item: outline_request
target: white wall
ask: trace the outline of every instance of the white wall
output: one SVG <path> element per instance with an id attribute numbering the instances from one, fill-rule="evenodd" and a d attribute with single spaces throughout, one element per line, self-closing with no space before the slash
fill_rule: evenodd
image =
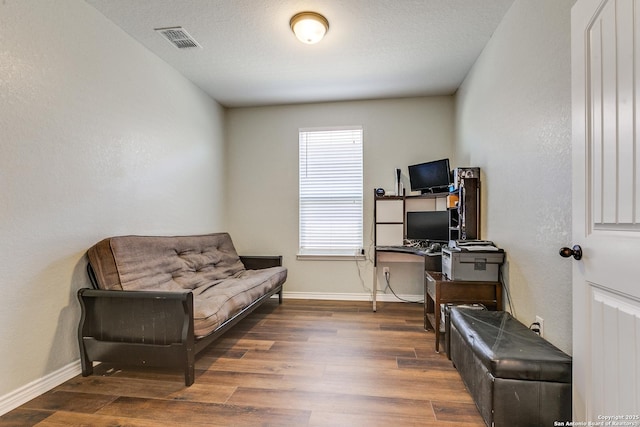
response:
<path id="1" fill-rule="evenodd" d="M 571 352 L 571 262 L 558 257 L 558 248 L 571 244 L 570 59 L 570 9 L 575 0 L 516 0 L 472 69 L 456 96 L 456 156 L 460 162 L 482 167 L 483 173 L 483 237 L 493 240 L 508 252 L 508 260 L 505 270 L 516 316 L 528 326 L 539 314 L 545 321 L 545 337 L 566 352 Z"/>
<path id="2" fill-rule="evenodd" d="M 298 244 L 298 128 L 352 125 L 362 125 L 364 129 L 364 231 L 367 254 L 372 257 L 373 189 L 377 187 L 394 189 L 394 168 L 399 167 L 406 176 L 409 164 L 451 156 L 453 144 L 453 97 L 433 97 L 403 99 L 231 109 L 227 113 L 228 151 L 228 197 L 229 229 L 239 252 L 258 254 L 282 254 L 290 274 L 284 291 L 289 292 L 344 294 L 368 294 L 372 286 L 372 262 L 295 260 Z M 406 274 L 403 266 L 392 267 L 392 285 L 398 293 L 422 296 L 423 291 L 420 272 L 410 263 Z M 408 189 L 408 179 L 405 175 L 404 183 Z"/>
<path id="3" fill-rule="evenodd" d="M 183 234 L 224 230 L 224 146 L 223 109 L 170 67 L 143 48 L 83 1 L 27 0 L 0 1 L 0 239 L 0 397 L 79 360 L 76 332 L 80 309 L 75 295 L 78 288 L 87 286 L 84 253 L 89 246 L 106 236 L 121 234 Z"/>

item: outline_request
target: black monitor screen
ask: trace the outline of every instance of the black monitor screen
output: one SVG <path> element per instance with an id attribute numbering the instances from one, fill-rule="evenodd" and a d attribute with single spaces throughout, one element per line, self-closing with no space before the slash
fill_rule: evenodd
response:
<path id="1" fill-rule="evenodd" d="M 443 159 L 435 161 L 408 166 L 409 178 L 412 191 L 420 191 L 424 193 L 431 191 L 441 191 L 446 189 L 450 183 L 450 174 L 449 159 Z"/>
<path id="2" fill-rule="evenodd" d="M 448 242 L 449 238 L 449 219 L 447 211 L 430 211 L 428 212 L 407 212 L 406 227 L 407 239 L 420 240 L 426 240 L 438 242 Z"/>

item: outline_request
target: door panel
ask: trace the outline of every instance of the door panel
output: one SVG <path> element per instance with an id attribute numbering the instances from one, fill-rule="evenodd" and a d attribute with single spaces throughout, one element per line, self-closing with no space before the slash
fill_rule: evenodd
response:
<path id="1" fill-rule="evenodd" d="M 597 287 L 592 285 L 590 288 L 592 305 L 591 310 L 591 348 L 593 377 L 592 382 L 592 416 L 590 420 L 596 420 L 597 415 L 607 415 L 619 414 L 632 415 L 638 404 L 640 378 L 639 374 L 640 360 L 640 305 L 625 297 Z"/>
<path id="2" fill-rule="evenodd" d="M 573 300 L 574 420 L 597 422 L 599 416 L 640 415 L 640 392 L 638 368 L 640 364 L 640 229 L 640 147 L 637 142 L 640 137 L 640 0 L 578 0 L 572 9 L 572 109 L 573 133 L 573 243 L 582 245 L 584 255 L 581 261 L 573 261 Z"/>
<path id="3" fill-rule="evenodd" d="M 637 158 L 636 129 L 636 86 L 637 80 L 635 35 L 634 30 L 635 2 L 626 0 L 604 2 L 604 6 L 587 30 L 587 66 L 589 71 L 586 83 L 588 110 L 590 169 L 590 196 L 591 230 L 619 230 L 638 231 L 638 177 L 636 173 Z"/>

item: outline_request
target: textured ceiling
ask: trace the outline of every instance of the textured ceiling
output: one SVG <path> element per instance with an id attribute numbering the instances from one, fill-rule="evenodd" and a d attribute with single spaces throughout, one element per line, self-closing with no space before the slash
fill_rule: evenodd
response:
<path id="1" fill-rule="evenodd" d="M 167 62 L 224 106 L 232 107 L 453 94 L 459 86 L 514 0 L 198 0 L 85 0 L 148 49 Z M 330 28 L 324 40 L 314 45 L 306 45 L 298 41 L 289 28 L 289 19 L 296 13 L 305 10 L 319 12 L 329 20 Z M 153 28 L 181 26 L 199 42 L 203 49 L 177 49 L 160 36 Z"/>

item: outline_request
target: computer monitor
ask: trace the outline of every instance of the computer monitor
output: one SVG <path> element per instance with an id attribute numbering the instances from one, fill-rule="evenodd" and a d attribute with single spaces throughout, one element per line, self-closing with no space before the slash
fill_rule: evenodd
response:
<path id="1" fill-rule="evenodd" d="M 420 212 L 407 212 L 406 227 L 407 239 L 416 240 L 427 240 L 431 242 L 449 242 L 449 219 L 447 211 L 422 211 Z"/>
<path id="2" fill-rule="evenodd" d="M 421 193 L 436 192 L 446 191 L 451 181 L 451 175 L 449 163 L 449 159 L 443 159 L 414 165 L 408 166 L 411 191 L 421 191 Z"/>

